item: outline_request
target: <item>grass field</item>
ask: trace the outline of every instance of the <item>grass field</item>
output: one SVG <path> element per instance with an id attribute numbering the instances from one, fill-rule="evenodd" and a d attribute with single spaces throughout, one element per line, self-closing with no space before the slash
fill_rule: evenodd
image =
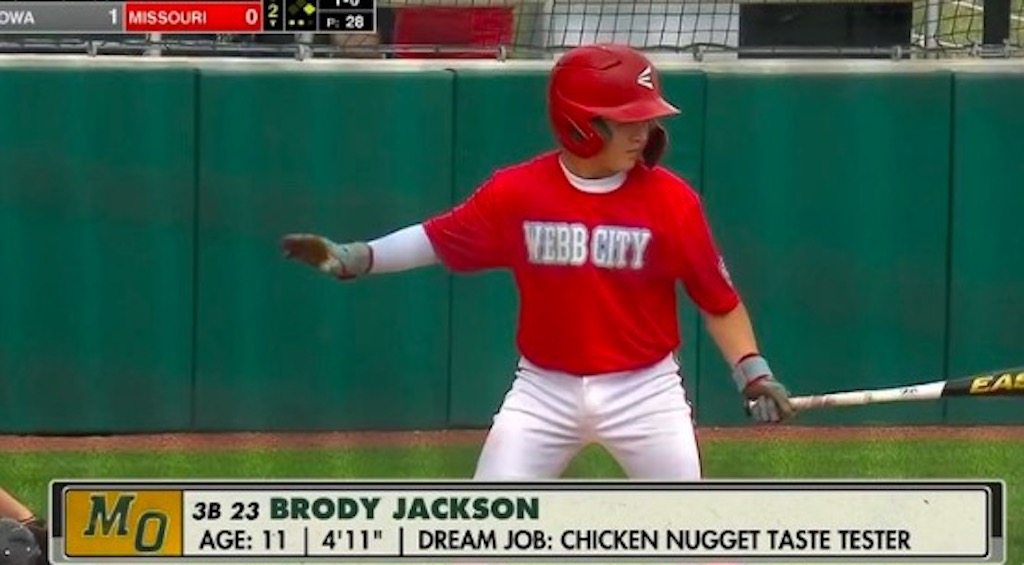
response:
<path id="1" fill-rule="evenodd" d="M 40 513 L 45 512 L 47 482 L 53 478 L 330 478 L 464 478 L 470 476 L 479 449 L 476 445 L 437 447 L 318 448 L 215 451 L 183 451 L 175 450 L 102 452 L 32 451 L 4 454 L 0 483 L 14 492 Z M 814 439 L 799 441 L 776 441 L 771 439 L 702 441 L 705 473 L 711 478 L 976 478 L 1003 479 L 1008 487 L 1008 564 L 1020 565 L 1024 560 L 1024 441 L 982 441 L 959 439 L 882 439 L 866 441 Z M 576 478 L 619 478 L 622 472 L 603 450 L 591 447 L 573 461 L 566 476 Z"/>

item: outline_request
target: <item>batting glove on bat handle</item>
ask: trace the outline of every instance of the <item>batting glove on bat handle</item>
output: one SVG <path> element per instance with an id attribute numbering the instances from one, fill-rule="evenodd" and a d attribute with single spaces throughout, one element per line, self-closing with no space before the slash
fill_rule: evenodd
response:
<path id="1" fill-rule="evenodd" d="M 796 410 L 790 401 L 788 392 L 782 384 L 776 380 L 766 360 L 761 355 L 753 354 L 745 357 L 734 367 L 733 377 L 740 392 L 749 403 L 745 407 L 748 414 L 760 423 L 773 423 L 789 419 L 796 415 Z"/>
<path id="2" fill-rule="evenodd" d="M 373 262 L 373 252 L 371 247 L 363 242 L 337 244 L 326 238 L 313 234 L 289 234 L 282 239 L 281 245 L 285 257 L 305 263 L 323 272 L 344 280 L 367 274 L 371 270 Z"/>

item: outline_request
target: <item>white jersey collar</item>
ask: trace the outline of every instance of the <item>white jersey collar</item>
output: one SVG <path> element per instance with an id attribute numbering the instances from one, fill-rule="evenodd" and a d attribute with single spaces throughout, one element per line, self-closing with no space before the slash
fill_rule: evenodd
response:
<path id="1" fill-rule="evenodd" d="M 583 192 L 599 194 L 612 192 L 622 186 L 626 179 L 626 172 L 620 172 L 607 177 L 591 179 L 580 177 L 574 174 L 566 167 L 561 158 L 559 158 L 558 162 L 568 182 L 575 188 Z"/>

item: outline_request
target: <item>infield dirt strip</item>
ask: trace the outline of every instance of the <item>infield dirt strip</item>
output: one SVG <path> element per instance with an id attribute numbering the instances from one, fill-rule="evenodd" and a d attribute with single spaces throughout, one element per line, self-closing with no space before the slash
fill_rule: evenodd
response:
<path id="1" fill-rule="evenodd" d="M 0 452 L 37 451 L 182 450 L 210 450 L 223 451 L 266 448 L 295 449 L 325 447 L 426 447 L 452 445 L 481 445 L 487 430 L 449 430 L 444 431 L 370 432 L 216 433 L 191 433 L 55 436 L 0 435 Z M 699 441 L 713 442 L 719 440 L 863 441 L 915 439 L 1024 441 L 1024 426 L 976 426 L 844 427 L 777 426 L 773 427 L 702 428 L 697 431 Z"/>

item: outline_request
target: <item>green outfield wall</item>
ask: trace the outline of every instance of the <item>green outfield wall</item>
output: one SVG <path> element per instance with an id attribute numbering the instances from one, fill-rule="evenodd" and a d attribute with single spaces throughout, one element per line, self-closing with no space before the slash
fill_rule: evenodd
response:
<path id="1" fill-rule="evenodd" d="M 19 109 L 0 125 L 0 358 L 0 433 L 85 433 L 206 430 L 414 429 L 487 426 L 514 376 L 517 297 L 511 277 L 502 271 L 452 276 L 439 267 L 342 284 L 282 259 L 277 243 L 284 232 L 317 232 L 342 240 L 375 237 L 417 222 L 462 200 L 495 169 L 553 147 L 545 113 L 546 68 L 542 66 L 413 64 L 233 65 L 188 62 L 129 66 L 20 63 L 2 65 L 0 100 Z M 672 146 L 665 162 L 701 192 L 713 230 L 754 321 L 759 341 L 780 377 L 795 393 L 892 386 L 1020 364 L 1024 333 L 1024 234 L 1015 212 L 1024 206 L 1023 74 L 1013 69 L 874 63 L 847 68 L 813 66 L 682 65 L 664 70 L 666 94 L 684 113 L 667 123 Z M 700 425 L 738 425 L 747 422 L 723 361 L 680 288 L 683 372 Z M 803 421 L 817 424 L 933 424 L 1024 423 L 1024 413 L 1016 400 L 974 399 L 867 407 L 806 414 Z"/>
<path id="2" fill-rule="evenodd" d="M 0 128 L 0 383 L 0 428 L 6 432 L 57 432 L 175 429 L 189 426 L 193 391 L 193 358 L 195 291 L 195 180 L 197 169 L 197 75 L 185 69 L 152 70 L 22 68 L 2 70 L 0 100 L 8 108 Z"/>
<path id="3" fill-rule="evenodd" d="M 954 162 L 950 180 L 952 201 L 948 338 L 946 342 L 950 371 L 956 374 L 973 371 L 977 367 L 1004 367 L 1021 365 L 1021 353 L 1024 342 L 1024 283 L 1024 229 L 1016 212 L 1024 206 L 1024 114 L 1020 110 L 1024 95 L 1024 74 L 1010 76 L 988 73 L 958 75 L 954 85 L 955 106 L 952 113 Z M 993 399 L 958 400 L 949 402 L 948 422 L 970 424 L 1024 421 L 1024 410 Z"/>

